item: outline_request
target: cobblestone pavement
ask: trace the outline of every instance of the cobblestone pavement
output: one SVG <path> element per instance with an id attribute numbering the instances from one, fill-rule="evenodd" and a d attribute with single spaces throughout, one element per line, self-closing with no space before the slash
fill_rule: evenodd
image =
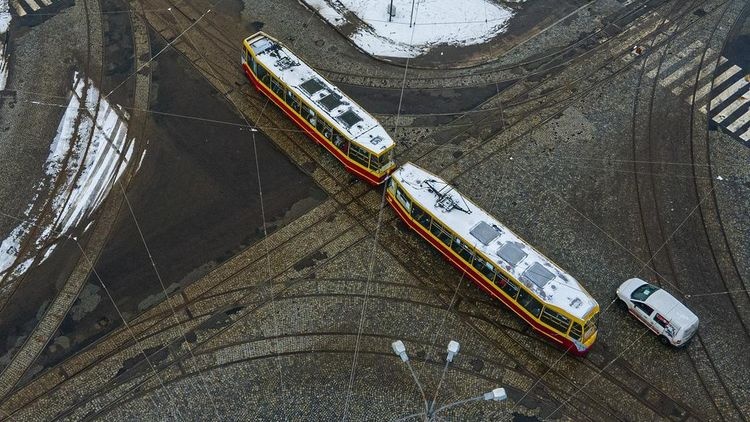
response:
<path id="1" fill-rule="evenodd" d="M 746 420 L 750 414 L 749 365 L 742 357 L 747 349 L 747 260 L 732 265 L 730 258 L 747 256 L 747 225 L 747 203 L 732 199 L 749 197 L 748 149 L 728 136 L 708 129 L 708 116 L 699 110 L 708 100 L 691 101 L 702 77 L 715 71 L 711 62 L 697 68 L 691 89 L 678 97 L 658 83 L 672 73 L 660 70 L 659 63 L 699 39 L 703 50 L 720 51 L 735 19 L 748 11 L 746 1 L 663 4 L 595 42 L 598 46 L 543 77 L 533 73 L 494 95 L 471 112 L 438 123 L 437 116 L 381 116 L 386 125 L 398 126 L 399 161 L 412 160 L 456 182 L 465 193 L 582 281 L 602 307 L 599 342 L 586 360 L 567 356 L 540 338 L 506 310 L 472 285 L 383 207 L 382 192 L 357 183 L 245 82 L 237 64 L 238 41 L 250 31 L 242 26 L 254 21 L 285 35 L 312 63 L 326 67 L 315 41 L 322 38 L 335 61 L 352 59 L 351 76 L 331 77 L 350 82 L 371 74 L 370 85 L 392 83 L 383 75 L 404 73 L 403 69 L 364 58 L 311 14 L 292 1 L 273 8 L 262 1 L 247 9 L 228 4 L 207 13 L 211 5 L 197 1 L 178 5 L 155 0 L 143 2 L 147 23 L 182 53 L 243 115 L 256 124 L 330 196 L 322 204 L 242 252 L 170 298 L 133 318 L 125 329 L 118 330 L 13 392 L 1 406 L 12 419 L 232 420 L 243 419 L 384 420 L 422 411 L 422 400 L 406 366 L 389 350 L 392 340 L 403 339 L 419 377 L 431 397 L 439 383 L 447 341 L 457 339 L 462 347 L 438 393 L 440 404 L 470 398 L 500 385 L 509 392 L 506 403 L 478 402 L 454 408 L 445 416 L 458 420 L 508 420 L 522 416 L 569 420 Z M 615 286 L 634 274 L 649 278 L 684 297 L 702 318 L 700 334 L 686 350 L 665 349 L 645 328 L 612 306 Z M 415 87 L 436 76 L 433 71 L 414 69 Z M 312 35 L 303 38 L 283 26 L 295 21 Z M 491 63 L 484 78 L 505 78 Z M 466 70 L 447 71 L 445 81 L 460 79 Z M 647 45 L 647 55 L 631 54 L 632 45 Z M 178 35 L 193 23 L 189 38 Z"/>

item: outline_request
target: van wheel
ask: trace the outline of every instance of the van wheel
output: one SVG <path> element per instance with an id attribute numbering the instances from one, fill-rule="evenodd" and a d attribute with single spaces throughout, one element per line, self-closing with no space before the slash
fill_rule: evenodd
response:
<path id="1" fill-rule="evenodd" d="M 661 343 L 668 346 L 672 344 L 671 343 L 667 337 L 663 335 L 659 336 L 659 338 Z"/>

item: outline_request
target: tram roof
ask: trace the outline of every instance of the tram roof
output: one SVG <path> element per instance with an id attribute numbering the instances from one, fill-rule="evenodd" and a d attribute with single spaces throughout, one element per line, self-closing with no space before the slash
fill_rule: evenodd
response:
<path id="1" fill-rule="evenodd" d="M 559 267 L 490 215 L 438 177 L 411 163 L 406 163 L 395 171 L 392 175 L 420 206 L 429 211 L 449 228 L 520 282 L 533 291 L 546 303 L 556 306 L 581 319 L 591 312 L 597 305 L 596 301 L 588 294 L 578 281 Z"/>
<path id="2" fill-rule="evenodd" d="M 308 99 L 313 107 L 319 114 L 327 116 L 337 130 L 346 135 L 356 143 L 373 153 L 377 155 L 394 145 L 394 141 L 377 120 L 335 86 L 326 80 L 282 44 L 262 32 L 249 37 L 245 41 L 256 55 L 256 59 L 268 68 L 298 95 Z"/>

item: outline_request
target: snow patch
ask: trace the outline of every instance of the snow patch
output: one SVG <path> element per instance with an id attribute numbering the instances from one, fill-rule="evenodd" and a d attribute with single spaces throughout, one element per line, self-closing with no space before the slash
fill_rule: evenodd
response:
<path id="1" fill-rule="evenodd" d="M 131 158 L 134 148 L 134 140 L 127 142 L 127 114 L 104 99 L 91 80 L 83 77 L 76 72 L 73 79 L 73 91 L 50 147 L 50 152 L 43 167 L 51 182 L 39 182 L 33 199 L 26 212 L 26 219 L 11 231 L 10 235 L 0 243 L 0 277 L 10 273 L 11 279 L 22 274 L 37 261 L 37 265 L 47 259 L 55 248 L 58 240 L 64 237 L 97 209 L 121 175 Z M 50 212 L 42 217 L 30 215 L 33 209 L 41 209 L 46 203 Z M 53 186 L 49 195 L 40 195 L 45 186 Z M 38 257 L 43 249 L 45 254 Z"/>
<path id="2" fill-rule="evenodd" d="M 335 26 L 341 27 L 348 23 L 358 28 L 350 35 L 350 39 L 359 47 L 373 55 L 393 57 L 416 57 L 439 45 L 463 46 L 483 43 L 505 32 L 509 21 L 513 15 L 513 10 L 485 0 L 463 0 L 459 2 L 451 0 L 392 0 L 395 13 L 389 21 L 388 11 L 391 0 L 303 0 L 306 4 L 317 11 L 326 21 Z M 359 21 L 351 21 L 346 17 L 350 14 L 356 15 Z"/>
<path id="3" fill-rule="evenodd" d="M 12 18 L 9 9 L 9 0 L 0 0 L 0 34 L 3 34 L 7 32 Z"/>
<path id="4" fill-rule="evenodd" d="M 9 57 L 7 54 L 7 46 L 5 43 L 6 36 L 5 35 L 8 31 L 11 20 L 11 15 L 9 9 L 9 4 L 8 0 L 0 0 L 0 90 L 5 89 L 7 83 L 8 73 L 8 65 Z"/>

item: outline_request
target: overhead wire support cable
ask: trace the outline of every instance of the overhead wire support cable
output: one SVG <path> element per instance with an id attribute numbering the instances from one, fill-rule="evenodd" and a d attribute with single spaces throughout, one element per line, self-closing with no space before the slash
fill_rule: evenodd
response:
<path id="1" fill-rule="evenodd" d="M 352 365 L 341 420 L 343 422 L 347 419 L 350 401 L 355 377 L 361 337 L 369 292 L 369 288 L 374 268 L 375 257 L 377 253 L 378 239 L 382 221 L 383 210 L 385 206 L 387 187 L 384 186 L 378 213 L 377 224 L 373 239 L 373 244 L 370 259 L 368 277 L 365 286 L 365 294 L 362 303 L 354 353 L 352 359 Z M 407 57 L 404 69 L 402 84 L 397 111 L 394 130 L 394 138 L 398 131 L 401 111 L 410 59 Z M 413 41 L 415 28 L 413 26 L 411 34 L 410 43 Z"/>

